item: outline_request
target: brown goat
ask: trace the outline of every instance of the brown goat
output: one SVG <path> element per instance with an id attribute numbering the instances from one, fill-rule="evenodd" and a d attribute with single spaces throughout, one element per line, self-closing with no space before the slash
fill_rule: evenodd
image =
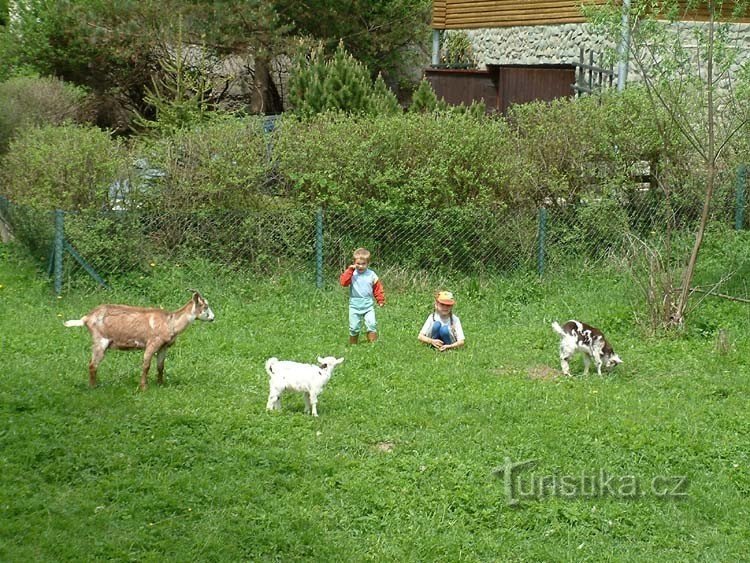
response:
<path id="1" fill-rule="evenodd" d="M 97 369 L 108 349 L 126 350 L 145 349 L 140 384 L 141 391 L 147 389 L 147 378 L 153 355 L 157 355 L 158 384 L 163 384 L 164 359 L 168 348 L 174 343 L 177 336 L 182 332 L 195 320 L 214 321 L 214 314 L 208 303 L 198 292 L 194 291 L 192 298 L 179 310 L 171 312 L 155 308 L 143 308 L 124 305 L 106 304 L 98 306 L 80 319 L 63 322 L 65 327 L 87 326 L 92 338 L 92 356 L 89 366 L 89 386 L 95 387 Z"/>

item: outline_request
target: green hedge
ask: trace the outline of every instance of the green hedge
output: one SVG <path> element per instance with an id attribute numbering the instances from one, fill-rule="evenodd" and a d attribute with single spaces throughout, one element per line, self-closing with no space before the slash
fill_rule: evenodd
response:
<path id="1" fill-rule="evenodd" d="M 138 268 L 159 256 L 199 256 L 268 269 L 276 264 L 314 261 L 314 211 L 321 206 L 325 211 L 324 247 L 328 266 L 338 267 L 355 246 L 370 245 L 388 262 L 416 268 L 507 269 L 535 263 L 538 209 L 545 206 L 550 217 L 546 238 L 552 258 L 573 255 L 597 259 L 624 248 L 629 233 L 647 236 L 672 220 L 677 227 L 692 228 L 701 210 L 703 186 L 695 152 L 673 128 L 658 132 L 644 93 L 635 87 L 622 94 L 524 105 L 513 109 L 507 120 L 456 112 L 411 113 L 397 116 L 352 117 L 330 114 L 303 121 L 288 115 L 277 121 L 274 133 L 265 132 L 260 118 L 220 118 L 160 140 L 134 138 L 128 145 L 95 128 L 71 125 L 39 127 L 22 131 L 0 162 L 0 191 L 14 202 L 46 210 L 58 208 L 80 212 L 70 216 L 68 234 L 81 253 L 105 273 Z M 720 172 L 715 211 L 724 223 L 733 219 L 737 163 L 747 139 L 727 147 Z M 640 185 L 633 177 L 650 169 L 659 171 L 659 181 Z M 121 200 L 112 201 L 111 186 L 124 187 Z M 134 165 L 146 161 L 150 176 Z"/>
<path id="2" fill-rule="evenodd" d="M 274 152 L 281 180 L 288 193 L 305 201 L 313 200 L 323 205 L 375 205 L 382 208 L 415 207 L 423 209 L 441 208 L 468 202 L 492 207 L 513 198 L 508 191 L 510 179 L 517 171 L 518 166 L 510 130 L 504 121 L 451 113 L 446 115 L 426 114 L 411 114 L 362 118 L 329 115 L 305 122 L 285 120 L 280 128 Z"/>
<path id="3" fill-rule="evenodd" d="M 174 136 L 155 141 L 145 140 L 135 142 L 131 150 L 134 159 L 145 158 L 151 168 L 160 171 L 161 175 L 142 187 L 134 196 L 137 207 L 151 212 L 164 212 L 214 209 L 218 210 L 266 208 L 275 204 L 267 199 L 270 174 L 269 140 L 264 133 L 262 121 L 258 118 L 221 118 L 189 129 L 178 131 Z"/>
<path id="4" fill-rule="evenodd" d="M 22 130 L 35 126 L 50 125 L 58 125 L 68 122 L 84 123 L 93 119 L 93 110 L 84 89 L 53 77 L 33 77 L 19 76 L 0 83 L 0 153 L 6 152 L 11 139 Z"/>

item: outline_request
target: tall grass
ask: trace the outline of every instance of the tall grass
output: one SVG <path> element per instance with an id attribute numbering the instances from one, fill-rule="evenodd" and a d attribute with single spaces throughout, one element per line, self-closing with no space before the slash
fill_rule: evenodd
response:
<path id="1" fill-rule="evenodd" d="M 708 328 L 672 337 L 648 337 L 636 322 L 628 279 L 612 272 L 539 280 L 529 276 L 472 280 L 409 279 L 405 274 L 381 272 L 388 294 L 388 306 L 377 311 L 382 338 L 373 345 L 347 346 L 346 296 L 332 281 L 321 291 L 308 280 L 290 275 L 264 279 L 211 269 L 210 264 L 154 269 L 151 275 L 117 291 L 73 294 L 57 300 L 27 259 L 12 247 L 0 246 L 0 350 L 4 362 L 0 382 L 0 561 L 125 560 L 252 560 L 547 561 L 740 560 L 746 557 L 750 451 L 748 447 L 748 313 L 745 305 L 718 301 L 707 304 Z M 99 370 L 100 387 L 87 388 L 88 333 L 61 325 L 103 300 L 176 308 L 188 298 L 187 286 L 202 290 L 218 317 L 215 324 L 194 324 L 168 353 L 165 386 L 137 392 L 140 354 L 109 353 Z M 502 480 L 492 473 L 505 459 L 537 461 L 529 475 L 579 476 L 599 473 L 636 478 L 643 488 L 639 496 L 612 494 L 565 497 L 548 494 L 510 506 Z M 319 419 L 304 415 L 301 396 L 284 395 L 282 413 L 264 412 L 268 381 L 262 363 L 270 356 L 307 361 L 329 353 L 346 358 L 319 399 Z M 625 362 L 611 375 L 581 377 L 582 363 L 573 363 L 574 378 L 559 378 L 558 341 L 548 323 L 575 317 L 602 327 Z M 467 348 L 442 355 L 419 345 L 415 335 L 431 308 L 431 292 L 439 286 L 452 288 L 467 336 Z M 687 478 L 686 496 L 663 499 L 645 486 L 659 476 Z M 714 340 L 718 329 L 725 329 L 732 345 L 724 355 L 716 352 Z"/>

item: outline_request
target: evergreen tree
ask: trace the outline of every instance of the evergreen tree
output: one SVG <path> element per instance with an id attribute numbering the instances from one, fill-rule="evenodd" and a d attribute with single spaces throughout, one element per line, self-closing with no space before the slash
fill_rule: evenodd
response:
<path id="1" fill-rule="evenodd" d="M 155 119 L 150 119 L 142 114 L 136 116 L 134 123 L 158 136 L 169 136 L 181 129 L 206 121 L 220 114 L 209 100 L 212 87 L 207 78 L 208 74 L 206 70 L 205 49 L 198 51 L 198 57 L 183 52 L 182 27 L 180 21 L 174 52 L 164 52 L 158 62 L 162 72 L 152 77 L 152 87 L 146 87 L 144 101 L 155 111 Z"/>
<path id="2" fill-rule="evenodd" d="M 430 83 L 425 79 L 423 79 L 415 91 L 412 96 L 412 102 L 409 108 L 410 112 L 430 113 L 439 108 L 438 99 Z"/>
<path id="3" fill-rule="evenodd" d="M 375 115 L 394 115 L 402 113 L 402 109 L 395 94 L 388 88 L 380 73 L 373 85 L 371 113 Z"/>
<path id="4" fill-rule="evenodd" d="M 332 59 L 326 61 L 319 49 L 310 54 L 309 58 L 301 57 L 296 59 L 289 83 L 290 101 L 297 115 L 306 119 L 326 111 L 339 111 L 351 114 L 394 114 L 400 112 L 398 101 L 394 94 L 390 91 L 380 76 L 373 85 L 367 68 L 346 51 L 345 46 L 341 42 Z"/>
<path id="5" fill-rule="evenodd" d="M 326 73 L 323 87 L 325 98 L 325 110 L 338 110 L 353 114 L 368 112 L 371 100 L 372 86 L 368 72 L 364 65 L 357 61 L 346 50 L 342 42 L 340 42 L 332 60 L 326 66 Z"/>
<path id="6" fill-rule="evenodd" d="M 324 111 L 326 102 L 325 98 L 324 85 L 326 70 L 326 63 L 319 49 L 315 49 L 308 58 L 301 56 L 296 59 L 289 83 L 289 99 L 297 114 L 304 117 L 308 117 Z"/>
<path id="7" fill-rule="evenodd" d="M 484 117 L 486 114 L 486 105 L 483 100 L 477 101 L 476 100 L 467 106 L 463 102 L 457 106 L 452 106 L 448 107 L 444 100 L 440 100 L 445 104 L 441 107 L 438 103 L 438 110 L 446 110 L 451 112 L 469 115 L 477 119 Z"/>

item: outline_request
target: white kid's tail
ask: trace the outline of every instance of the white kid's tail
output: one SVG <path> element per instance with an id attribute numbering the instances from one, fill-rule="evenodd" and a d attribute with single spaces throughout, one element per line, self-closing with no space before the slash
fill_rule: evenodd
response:
<path id="1" fill-rule="evenodd" d="M 82 318 L 83 319 L 71 320 L 65 321 L 64 324 L 65 327 L 76 327 L 85 326 L 84 319 Z"/>
<path id="2" fill-rule="evenodd" d="M 270 378 L 273 376 L 273 367 L 278 361 L 277 357 L 272 357 L 267 360 L 265 364 L 265 368 Z"/>
<path id="3" fill-rule="evenodd" d="M 566 334 L 560 325 L 555 321 L 553 321 L 551 325 L 553 330 L 561 336 L 565 336 Z"/>

